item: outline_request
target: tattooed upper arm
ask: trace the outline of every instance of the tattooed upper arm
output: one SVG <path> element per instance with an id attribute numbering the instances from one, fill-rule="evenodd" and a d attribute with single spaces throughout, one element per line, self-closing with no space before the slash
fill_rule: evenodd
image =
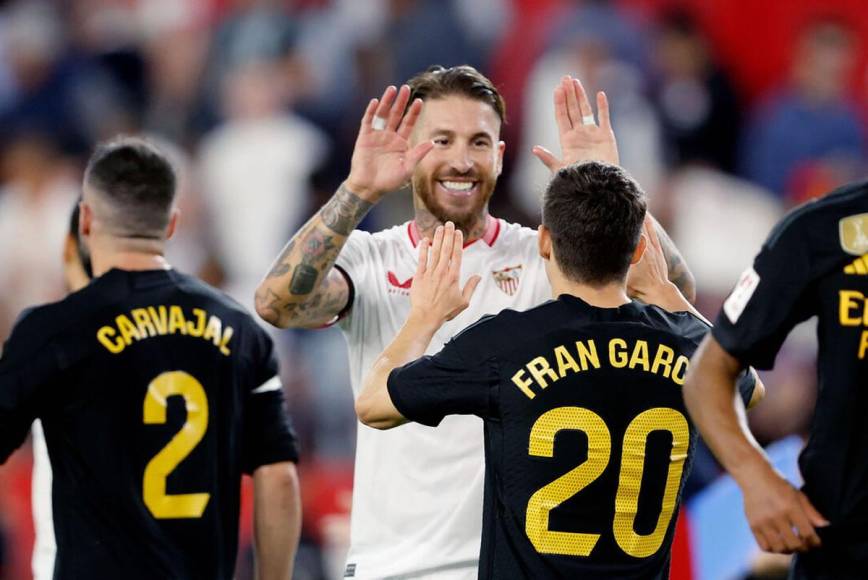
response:
<path id="1" fill-rule="evenodd" d="M 669 280 L 677 286 L 687 300 L 691 303 L 695 303 L 696 297 L 696 293 L 695 280 L 686 263 L 674 243 L 661 225 L 655 219 L 654 222 L 660 243 L 667 262 Z"/>

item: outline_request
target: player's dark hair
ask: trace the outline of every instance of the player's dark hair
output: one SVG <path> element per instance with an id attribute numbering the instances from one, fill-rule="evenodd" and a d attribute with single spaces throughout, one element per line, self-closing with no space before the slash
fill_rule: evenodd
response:
<path id="1" fill-rule="evenodd" d="M 112 226 L 126 237 L 161 238 L 168 224 L 177 183 L 175 171 L 165 155 L 152 144 L 140 138 L 130 137 L 121 137 L 99 145 L 89 160 L 85 173 L 85 184 L 96 190 L 112 207 Z"/>
<path id="2" fill-rule="evenodd" d="M 472 66 L 462 65 L 448 68 L 438 65 L 430 66 L 426 71 L 416 75 L 407 82 L 411 89 L 410 104 L 417 98 L 423 100 L 444 98 L 453 95 L 462 96 L 488 104 L 497 114 L 502 124 L 506 124 L 506 109 L 504 100 L 495 86 L 490 80 Z"/>
<path id="3" fill-rule="evenodd" d="M 620 167 L 600 162 L 587 162 L 562 168 L 551 180 L 544 197 L 542 222 L 551 233 L 554 256 L 562 272 L 572 280 L 591 285 L 600 285 L 624 279 L 639 240 L 646 211 L 645 194 L 636 182 Z"/>
<path id="4" fill-rule="evenodd" d="M 83 269 L 89 278 L 93 278 L 92 264 L 88 253 L 82 241 L 79 230 L 80 212 L 80 207 L 78 202 L 75 203 L 70 218 L 69 233 L 73 238 L 75 242 L 76 251 Z"/>

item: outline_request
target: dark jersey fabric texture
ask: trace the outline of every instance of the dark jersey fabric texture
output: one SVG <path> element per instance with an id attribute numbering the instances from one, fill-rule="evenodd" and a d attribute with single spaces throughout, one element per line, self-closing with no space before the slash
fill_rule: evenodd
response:
<path id="1" fill-rule="evenodd" d="M 741 361 L 763 369 L 771 368 L 785 338 L 796 324 L 816 315 L 818 322 L 818 395 L 808 441 L 799 461 L 805 492 L 814 505 L 832 524 L 819 531 L 824 547 L 797 557 L 795 572 L 798 577 L 865 578 L 868 565 L 868 370 L 868 227 L 868 181 L 837 189 L 825 197 L 796 208 L 776 226 L 730 298 L 737 303 L 720 313 L 713 335 L 726 351 Z"/>
<path id="2" fill-rule="evenodd" d="M 0 358 L 0 463 L 23 443 L 35 417 L 42 420 L 53 472 L 53 506 L 57 553 L 54 578 L 232 579 L 236 560 L 241 476 L 263 465 L 297 459 L 296 441 L 288 422 L 271 339 L 236 302 L 194 278 L 171 270 L 131 272 L 113 269 L 62 301 L 26 311 L 16 324 Z"/>
<path id="3" fill-rule="evenodd" d="M 408 419 L 435 427 L 448 414 L 474 414 L 484 419 L 486 470 L 484 518 L 479 577 L 485 579 L 518 578 L 667 578 L 680 493 L 689 470 L 696 435 L 685 411 L 681 391 L 689 359 L 709 327 L 689 313 L 671 313 L 635 302 L 616 308 L 596 308 L 569 294 L 525 312 L 508 311 L 480 320 L 445 345 L 442 351 L 392 371 L 387 386 L 396 408 Z M 747 402 L 755 385 L 752 373 L 745 373 L 741 388 Z"/>

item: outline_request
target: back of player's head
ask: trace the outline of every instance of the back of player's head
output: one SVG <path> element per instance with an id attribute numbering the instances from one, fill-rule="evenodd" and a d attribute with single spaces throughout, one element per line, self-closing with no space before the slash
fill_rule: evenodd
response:
<path id="1" fill-rule="evenodd" d="M 422 100 L 437 99 L 453 96 L 461 96 L 488 104 L 497 114 L 502 124 L 506 122 L 506 109 L 504 101 L 498 90 L 490 80 L 472 66 L 463 65 L 446 68 L 439 65 L 435 65 L 416 75 L 407 82 L 411 89 L 410 104 L 417 98 Z"/>
<path id="2" fill-rule="evenodd" d="M 175 170 L 164 154 L 152 144 L 145 140 L 133 137 L 121 137 L 98 145 L 87 166 L 84 179 L 85 186 L 97 196 L 107 215 L 103 216 L 117 236 L 158 239 L 163 237 L 170 220 L 172 206 L 177 186 Z"/>
<path id="3" fill-rule="evenodd" d="M 599 162 L 588 162 L 568 166 L 558 171 L 549 184 L 544 197 L 542 222 L 551 234 L 554 257 L 561 271 L 572 280 L 591 285 L 600 285 L 624 279 L 639 240 L 646 211 L 645 194 L 636 182 L 621 167 Z"/>

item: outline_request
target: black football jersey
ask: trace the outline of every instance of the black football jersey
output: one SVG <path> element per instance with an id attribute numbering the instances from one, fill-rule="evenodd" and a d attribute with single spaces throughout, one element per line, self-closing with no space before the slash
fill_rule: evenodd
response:
<path id="1" fill-rule="evenodd" d="M 479 578 L 667 578 L 670 550 L 683 484 L 689 472 L 695 432 L 686 414 L 681 392 L 689 360 L 708 326 L 688 313 L 673 314 L 635 302 L 609 309 L 592 307 L 574 296 L 567 295 L 525 312 L 506 311 L 478 322 L 450 341 L 439 353 L 392 371 L 387 386 L 396 408 L 408 419 L 435 427 L 447 414 L 476 414 L 485 420 L 486 483 Z M 748 401 L 754 388 L 753 375 L 748 373 L 742 388 Z"/>
<path id="2" fill-rule="evenodd" d="M 0 463 L 22 444 L 35 417 L 42 420 L 53 473 L 53 511 L 57 547 L 55 578 L 140 579 L 232 578 L 236 559 L 241 476 L 265 464 L 297 460 L 296 444 L 287 419 L 271 339 L 237 303 L 196 279 L 171 270 L 132 272 L 114 269 L 62 301 L 30 310 L 17 322 L 0 358 Z"/>
<path id="3" fill-rule="evenodd" d="M 826 549 L 849 544 L 841 558 L 852 558 L 868 565 L 868 375 L 868 202 L 868 181 L 842 188 L 792 211 L 773 230 L 756 258 L 725 302 L 713 334 L 725 350 L 744 363 L 770 369 L 786 335 L 798 323 L 812 316 L 818 316 L 818 395 L 809 440 L 799 459 L 806 495 L 832 525 L 820 532 Z"/>

